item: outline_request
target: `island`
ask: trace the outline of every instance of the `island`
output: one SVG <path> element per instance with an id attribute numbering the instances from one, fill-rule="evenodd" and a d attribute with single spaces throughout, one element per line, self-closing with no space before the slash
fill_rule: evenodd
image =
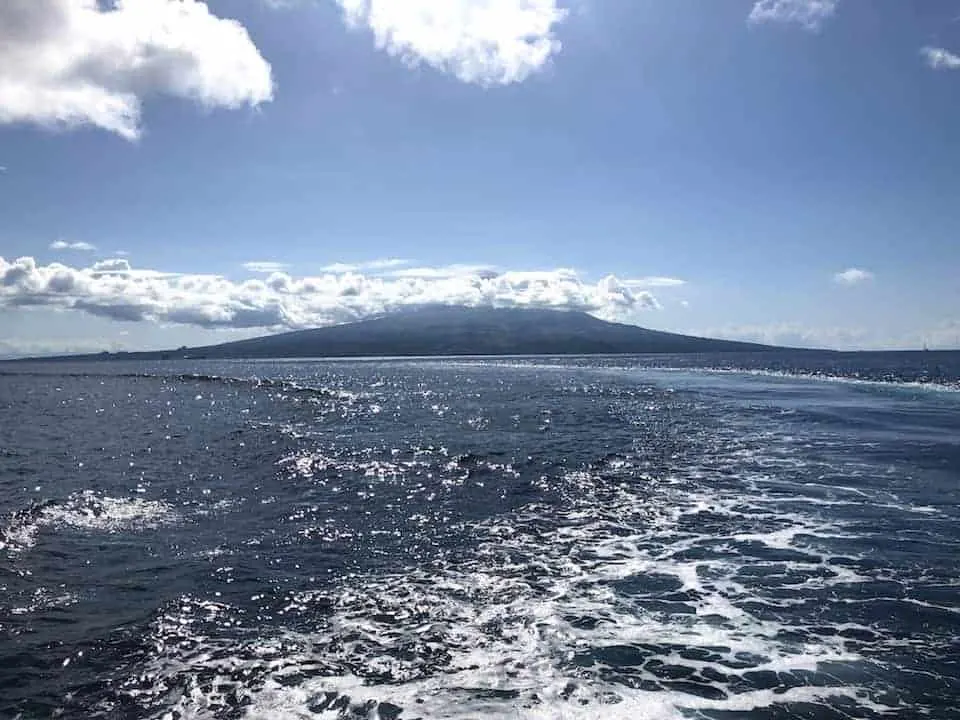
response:
<path id="1" fill-rule="evenodd" d="M 754 343 L 712 339 L 653 330 L 633 325 L 604 321 L 584 312 L 528 308 L 450 307 L 410 309 L 345 324 L 286 332 L 208 346 L 180 348 L 160 351 L 109 353 L 49 357 L 45 360 L 121 359 L 128 360 L 308 358 L 454 356 L 549 355 L 753 352 L 775 351 L 782 348 Z"/>

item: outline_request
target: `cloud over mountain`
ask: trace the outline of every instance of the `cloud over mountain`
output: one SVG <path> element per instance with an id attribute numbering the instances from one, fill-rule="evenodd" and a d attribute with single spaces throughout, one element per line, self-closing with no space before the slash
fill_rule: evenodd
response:
<path id="1" fill-rule="evenodd" d="M 586 311 L 611 320 L 637 311 L 659 307 L 656 299 L 649 291 L 636 289 L 640 281 L 620 280 L 611 275 L 595 283 L 584 281 L 572 270 L 439 273 L 414 276 L 366 275 L 355 272 L 327 273 L 312 277 L 298 277 L 277 271 L 264 278 L 239 282 L 215 275 L 174 274 L 133 268 L 126 259 L 105 260 L 83 269 L 56 263 L 42 266 L 29 256 L 10 261 L 0 257 L 0 307 L 43 307 L 77 311 L 129 322 L 149 321 L 217 328 L 299 329 L 351 321 L 407 307 L 438 305 L 551 308 Z"/>

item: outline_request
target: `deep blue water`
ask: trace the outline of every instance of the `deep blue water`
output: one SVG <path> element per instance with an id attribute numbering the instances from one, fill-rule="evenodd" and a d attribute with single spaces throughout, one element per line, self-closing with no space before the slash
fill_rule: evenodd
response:
<path id="1" fill-rule="evenodd" d="M 553 359 L 31 364 L 0 365 L 0 717 L 41 718 L 794 718 L 960 718 L 960 353 Z"/>

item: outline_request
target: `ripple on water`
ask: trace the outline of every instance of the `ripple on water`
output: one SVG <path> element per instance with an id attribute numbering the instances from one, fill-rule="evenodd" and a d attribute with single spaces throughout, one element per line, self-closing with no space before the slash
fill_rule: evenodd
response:
<path id="1" fill-rule="evenodd" d="M 680 372 L 649 378 L 635 368 L 576 368 L 566 363 L 460 363 L 308 366 L 278 381 L 223 379 L 229 372 L 169 377 L 162 415 L 154 415 L 155 380 L 96 384 L 89 396 L 139 433 L 157 418 L 160 443 L 129 435 L 122 454 L 152 450 L 158 479 L 151 491 L 179 498 L 177 508 L 143 494 L 127 498 L 129 479 L 101 478 L 97 487 L 17 512 L 0 525 L 9 566 L 42 574 L 46 562 L 97 546 L 110 573 L 67 572 L 10 580 L 6 604 L 13 623 L 71 612 L 76 643 L 58 627 L 43 638 L 30 627 L 15 639 L 29 644 L 46 684 L 23 693 L 24 702 L 59 703 L 62 716 L 223 720 L 247 718 L 730 718 L 942 716 L 960 690 L 950 660 L 956 653 L 957 603 L 951 477 L 934 491 L 912 488 L 915 478 L 931 479 L 912 459 L 919 452 L 946 463 L 947 431 L 938 425 L 938 442 L 884 453 L 874 428 L 902 427 L 889 407 L 907 394 L 863 385 L 701 374 L 693 382 Z M 953 394 L 923 392 L 913 419 L 924 429 L 949 419 Z M 114 583 L 144 551 L 162 556 L 133 582 Z M 828 396 L 841 398 L 826 421 L 817 402 Z M 14 702 L 0 708 L 28 714 L 35 706 Z M 16 647 L 7 656 L 10 668 L 28 655 Z M 0 679 L 18 683 L 25 675 L 15 668 Z M 875 396 L 887 404 L 868 418 Z M 122 535 L 121 542 L 100 542 L 99 535 Z M 0 456 L 12 468 L 26 459 Z"/>

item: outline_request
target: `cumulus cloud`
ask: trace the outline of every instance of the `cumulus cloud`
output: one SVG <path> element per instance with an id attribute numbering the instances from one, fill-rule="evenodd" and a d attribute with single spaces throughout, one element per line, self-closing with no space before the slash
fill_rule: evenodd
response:
<path id="1" fill-rule="evenodd" d="M 201 0 L 1 0 L 0 5 L 0 123 L 31 123 L 52 127 L 95 126 L 133 140 L 139 135 L 142 99 L 152 95 L 169 95 L 192 100 L 207 108 L 254 106 L 272 99 L 273 86 L 270 68 L 241 23 L 215 16 Z"/>
<path id="2" fill-rule="evenodd" d="M 960 55 L 955 54 L 943 48 L 935 47 L 924 47 L 921 52 L 929 67 L 936 70 L 960 70 Z"/>
<path id="3" fill-rule="evenodd" d="M 749 16 L 749 21 L 753 23 L 796 23 L 809 30 L 816 30 L 820 28 L 823 22 L 835 14 L 839 0 L 757 0 L 753 7 Z"/>
<path id="4" fill-rule="evenodd" d="M 126 259 L 104 260 L 88 268 L 76 268 L 57 263 L 42 266 L 29 256 L 10 261 L 0 257 L 0 307 L 42 307 L 76 311 L 129 322 L 151 321 L 214 328 L 298 329 L 347 322 L 404 308 L 428 305 L 552 308 L 585 311 L 610 320 L 659 305 L 651 293 L 631 288 L 631 281 L 609 276 L 595 283 L 585 281 L 571 270 L 444 274 L 433 277 L 395 277 L 354 273 L 328 273 L 312 277 L 296 277 L 280 271 L 263 278 L 239 282 L 215 275 L 172 274 L 132 268 Z"/>
<path id="5" fill-rule="evenodd" d="M 96 273 L 130 273 L 132 269 L 129 261 L 123 258 L 114 258 L 96 262 L 92 265 L 91 270 Z"/>
<path id="6" fill-rule="evenodd" d="M 449 73 L 465 82 L 487 85 L 509 84 L 522 81 L 545 66 L 561 48 L 554 31 L 567 13 L 553 0 L 337 0 L 349 26 L 366 28 L 373 33 L 377 47 L 415 66 L 424 63 L 440 71 Z"/>
<path id="7" fill-rule="evenodd" d="M 843 285 L 855 285 L 873 279 L 874 275 L 869 271 L 857 268 L 850 268 L 834 274 L 834 281 Z"/>
<path id="8" fill-rule="evenodd" d="M 96 250 L 96 246 L 83 241 L 71 242 L 63 240 L 55 240 L 49 247 L 53 250 L 66 250 L 91 252 Z"/>
<path id="9" fill-rule="evenodd" d="M 268 274 L 276 272 L 282 272 L 288 268 L 288 264 L 275 261 L 251 261 L 243 264 L 243 268 L 248 271 L 255 273 Z"/>

